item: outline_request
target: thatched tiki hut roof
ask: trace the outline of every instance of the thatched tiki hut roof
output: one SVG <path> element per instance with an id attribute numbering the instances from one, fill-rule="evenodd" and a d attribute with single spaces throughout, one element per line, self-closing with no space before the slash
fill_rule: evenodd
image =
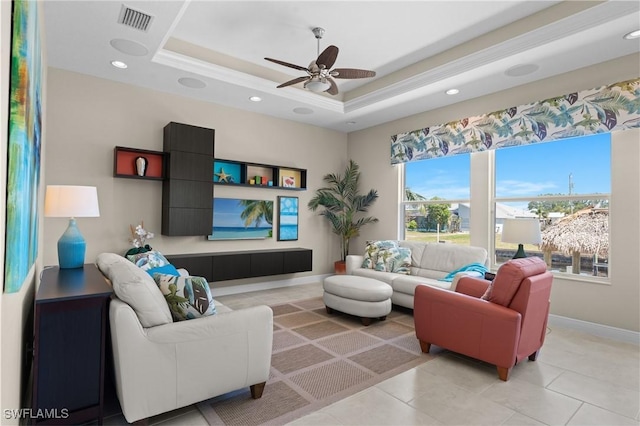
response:
<path id="1" fill-rule="evenodd" d="M 540 248 L 544 251 L 558 251 L 574 257 L 574 273 L 579 273 L 579 259 L 580 253 L 591 254 L 607 257 L 609 249 L 608 214 L 608 209 L 586 208 L 559 220 L 542 231 Z"/>

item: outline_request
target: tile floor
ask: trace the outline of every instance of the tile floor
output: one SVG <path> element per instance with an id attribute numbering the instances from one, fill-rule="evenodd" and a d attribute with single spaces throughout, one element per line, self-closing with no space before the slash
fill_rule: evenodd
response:
<path id="1" fill-rule="evenodd" d="M 495 367 L 433 347 L 432 353 L 439 355 L 434 360 L 392 378 L 295 421 L 290 425 L 550 425 L 640 425 L 640 348 L 635 345 L 605 339 L 581 332 L 553 326 L 549 331 L 537 362 L 524 361 L 513 369 L 508 382 L 501 382 L 497 377 Z M 323 293 L 320 283 L 218 297 L 221 302 L 234 309 L 263 304 L 273 304 L 319 296 Z M 194 405 L 150 418 L 150 425 L 207 425 L 206 421 Z M 121 414 L 104 419 L 104 425 L 127 424 Z"/>

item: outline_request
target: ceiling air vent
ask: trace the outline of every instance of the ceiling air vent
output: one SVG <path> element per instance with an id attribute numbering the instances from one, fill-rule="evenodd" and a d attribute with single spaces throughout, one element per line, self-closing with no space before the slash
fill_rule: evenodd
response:
<path id="1" fill-rule="evenodd" d="M 143 31 L 147 31 L 154 17 L 138 10 L 133 9 L 123 4 L 120 13 L 118 20 L 118 23 L 123 24 L 132 28 Z"/>

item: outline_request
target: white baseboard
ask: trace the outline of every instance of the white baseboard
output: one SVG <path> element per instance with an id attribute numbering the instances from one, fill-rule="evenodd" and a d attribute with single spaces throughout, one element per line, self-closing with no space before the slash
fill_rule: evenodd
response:
<path id="1" fill-rule="evenodd" d="M 549 325 L 554 325 L 588 333 L 601 337 L 607 338 L 618 341 L 640 345 L 640 332 L 633 331 L 585 321 L 561 316 L 552 314 L 549 314 Z"/>
<path id="2" fill-rule="evenodd" d="M 261 283 L 247 284 L 216 288 L 214 283 L 214 287 L 211 289 L 213 297 L 223 296 L 249 292 L 294 286 L 322 282 L 325 280 L 323 279 L 333 274 L 326 274 L 322 275 L 316 275 L 282 280 L 262 282 Z"/>

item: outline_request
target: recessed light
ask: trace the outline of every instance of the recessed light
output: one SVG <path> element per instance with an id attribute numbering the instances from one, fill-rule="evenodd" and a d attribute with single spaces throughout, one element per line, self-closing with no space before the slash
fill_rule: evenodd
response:
<path id="1" fill-rule="evenodd" d="M 182 85 L 186 87 L 197 89 L 205 88 L 206 84 L 206 83 L 198 79 L 188 77 L 178 78 L 178 82 Z"/>
<path id="2" fill-rule="evenodd" d="M 111 61 L 111 65 L 117 68 L 121 69 L 125 69 L 129 66 L 127 64 L 121 61 L 116 60 L 112 60 L 114 61 Z"/>
<path id="3" fill-rule="evenodd" d="M 521 64 L 512 67 L 506 70 L 504 74 L 511 77 L 517 77 L 527 75 L 532 73 L 538 70 L 539 66 L 535 64 Z"/>
<path id="4" fill-rule="evenodd" d="M 258 96 L 252 96 L 248 99 L 253 102 L 258 102 L 263 101 L 261 100 L 263 99 Z"/>
<path id="5" fill-rule="evenodd" d="M 347 121 L 346 124 L 349 125 L 354 125 L 357 123 L 354 121 Z"/>
<path id="6" fill-rule="evenodd" d="M 447 95 L 454 95 L 459 93 L 459 90 L 454 88 L 450 89 L 445 92 Z"/>
<path id="7" fill-rule="evenodd" d="M 312 109 L 304 107 L 296 107 L 298 108 L 294 108 L 293 111 L 294 113 L 299 114 L 305 115 L 312 114 L 314 111 Z"/>
<path id="8" fill-rule="evenodd" d="M 623 38 L 628 40 L 633 39 L 640 37 L 640 30 L 635 30 L 624 35 Z"/>

